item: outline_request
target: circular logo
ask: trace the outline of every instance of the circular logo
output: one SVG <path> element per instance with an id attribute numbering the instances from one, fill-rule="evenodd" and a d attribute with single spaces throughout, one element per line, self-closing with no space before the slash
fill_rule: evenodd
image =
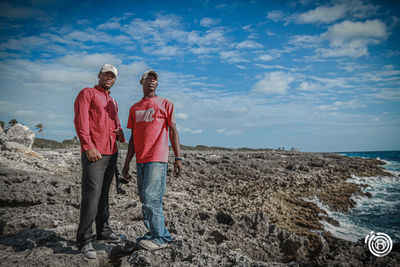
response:
<path id="1" fill-rule="evenodd" d="M 392 249 L 393 244 L 391 239 L 387 234 L 383 233 L 376 233 L 376 234 L 372 231 L 371 233 L 367 235 L 365 239 L 365 243 L 368 243 L 368 247 L 371 253 L 375 256 L 379 257 L 383 257 L 389 254 Z"/>

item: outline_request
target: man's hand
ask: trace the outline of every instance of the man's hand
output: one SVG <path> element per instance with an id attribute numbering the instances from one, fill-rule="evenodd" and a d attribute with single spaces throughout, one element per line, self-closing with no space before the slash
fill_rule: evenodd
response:
<path id="1" fill-rule="evenodd" d="M 96 148 L 92 148 L 92 149 L 85 151 L 87 158 L 89 161 L 94 162 L 99 160 L 102 159 L 102 155 L 100 153 Z"/>
<path id="2" fill-rule="evenodd" d="M 114 130 L 114 134 L 115 132 L 117 136 L 116 137 L 117 141 L 124 142 L 125 142 L 125 139 L 123 131 L 121 128 L 118 128 Z"/>
<path id="3" fill-rule="evenodd" d="M 175 160 L 174 165 L 174 169 L 175 177 L 178 178 L 179 178 L 181 171 L 183 167 L 182 162 L 181 160 Z"/>
<path id="4" fill-rule="evenodd" d="M 130 180 L 133 178 L 131 177 L 133 176 L 129 175 L 129 165 L 128 167 L 126 166 L 125 165 L 122 171 L 122 175 L 125 179 L 129 181 Z"/>

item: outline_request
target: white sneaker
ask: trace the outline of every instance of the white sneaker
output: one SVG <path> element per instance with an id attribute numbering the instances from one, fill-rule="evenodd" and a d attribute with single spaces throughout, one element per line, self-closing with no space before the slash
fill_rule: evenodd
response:
<path id="1" fill-rule="evenodd" d="M 166 243 L 159 245 L 154 242 L 150 240 L 141 240 L 139 243 L 140 246 L 145 249 L 149 251 L 151 251 L 165 248 L 169 245 Z"/>
<path id="2" fill-rule="evenodd" d="M 92 245 L 92 243 L 89 243 L 87 244 L 83 247 L 80 249 L 80 251 L 86 258 L 91 259 L 95 259 L 97 258 L 97 254 Z"/>

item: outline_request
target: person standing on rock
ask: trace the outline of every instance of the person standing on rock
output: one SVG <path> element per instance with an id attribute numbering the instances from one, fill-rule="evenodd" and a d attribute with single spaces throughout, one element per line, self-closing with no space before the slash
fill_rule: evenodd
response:
<path id="1" fill-rule="evenodd" d="M 127 180 L 132 178 L 129 174 L 129 165 L 136 152 L 137 184 L 139 197 L 142 204 L 142 209 L 143 221 L 148 231 L 144 236 L 137 239 L 141 247 L 147 250 L 153 250 L 165 248 L 172 239 L 171 235 L 165 227 L 163 209 L 163 196 L 165 191 L 168 157 L 169 153 L 168 140 L 169 136 L 175 157 L 174 166 L 175 177 L 179 177 L 182 169 L 182 161 L 179 137 L 176 125 L 174 109 L 174 105 L 170 100 L 156 95 L 156 89 L 158 85 L 158 74 L 153 70 L 148 70 L 142 76 L 140 82 L 143 89 L 143 98 L 130 108 L 127 128 L 131 128 L 132 132 L 129 142 L 128 150 L 122 174 Z"/>
<path id="2" fill-rule="evenodd" d="M 124 136 L 117 113 L 118 108 L 116 102 L 110 95 L 110 89 L 114 85 L 118 73 L 116 68 L 109 64 L 103 64 L 98 75 L 99 80 L 97 85 L 92 88 L 85 88 L 81 90 L 76 99 L 74 105 L 75 116 L 74 121 L 76 131 L 81 143 L 82 179 L 82 183 L 80 215 L 79 225 L 77 231 L 76 240 L 78 248 L 86 258 L 96 258 L 97 254 L 92 245 L 92 227 L 94 220 L 96 223 L 96 239 L 114 242 L 119 242 L 127 238 L 113 232 L 110 227 L 108 222 L 109 218 L 109 190 L 113 179 L 117 161 L 118 150 L 116 141 L 125 142 Z"/>

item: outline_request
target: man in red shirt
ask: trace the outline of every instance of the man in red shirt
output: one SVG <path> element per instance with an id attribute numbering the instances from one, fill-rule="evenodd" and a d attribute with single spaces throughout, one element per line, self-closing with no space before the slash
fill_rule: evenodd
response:
<path id="1" fill-rule="evenodd" d="M 96 221 L 96 236 L 98 240 L 102 240 L 118 242 L 127 237 L 115 233 L 110 229 L 108 221 L 109 217 L 109 191 L 116 167 L 118 152 L 116 141 L 126 142 L 125 140 L 118 116 L 118 109 L 117 104 L 114 99 L 110 96 L 110 89 L 114 85 L 118 73 L 116 68 L 109 64 L 104 64 L 100 70 L 98 76 L 99 80 L 97 85 L 92 88 L 85 88 L 81 90 L 76 99 L 74 105 L 75 116 L 74 121 L 76 131 L 81 143 L 82 177 L 82 195 L 79 226 L 78 226 L 76 239 L 79 250 L 88 258 L 96 258 L 97 254 L 91 243 L 93 222 Z"/>
<path id="2" fill-rule="evenodd" d="M 149 70 L 144 73 L 140 82 L 143 89 L 143 96 L 142 100 L 133 105 L 130 109 L 127 128 L 132 129 L 132 134 L 129 141 L 129 145 L 125 163 L 123 170 L 123 175 L 126 179 L 130 179 L 129 170 L 129 165 L 136 152 L 137 180 L 138 191 L 142 207 L 143 221 L 148 231 L 143 237 L 137 239 L 141 247 L 147 250 L 153 250 L 165 248 L 172 238 L 164 223 L 163 206 L 163 195 L 165 191 L 167 167 L 169 151 L 168 142 L 169 137 L 175 155 L 174 170 L 176 177 L 179 177 L 182 167 L 182 161 L 178 131 L 177 131 L 173 104 L 170 100 L 156 95 L 156 89 L 158 85 L 158 75 L 154 70 Z"/>

